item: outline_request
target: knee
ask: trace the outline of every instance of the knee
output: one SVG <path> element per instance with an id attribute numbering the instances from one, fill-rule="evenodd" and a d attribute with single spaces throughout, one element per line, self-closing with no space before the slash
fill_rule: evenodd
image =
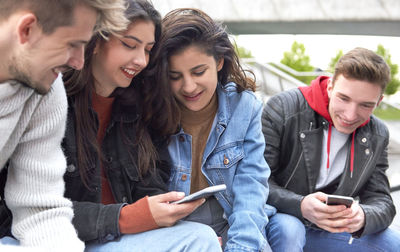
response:
<path id="1" fill-rule="evenodd" d="M 290 245 L 292 249 L 292 251 L 296 251 L 295 247 L 301 249 L 305 245 L 306 239 L 306 234 L 305 227 L 301 221 L 297 218 L 293 216 L 285 214 L 279 213 L 271 217 L 266 231 L 268 241 L 272 248 L 281 248 L 276 251 L 291 251 L 284 248 Z"/>
<path id="2" fill-rule="evenodd" d="M 198 239 L 202 241 L 214 241 L 212 240 L 218 241 L 215 231 L 210 227 L 207 225 L 199 223 L 194 223 L 194 222 L 192 223 L 193 227 L 192 233 L 196 236 L 196 239 Z"/>
<path id="3" fill-rule="evenodd" d="M 188 233 L 190 237 L 187 237 L 186 241 L 190 242 L 191 244 L 191 248 L 195 251 L 194 247 L 199 249 L 198 251 L 219 251 L 221 250 L 221 246 L 219 242 L 216 234 L 213 229 L 208 226 L 207 225 L 193 222 L 186 222 L 186 224 L 189 228 L 190 225 L 190 232 Z"/>

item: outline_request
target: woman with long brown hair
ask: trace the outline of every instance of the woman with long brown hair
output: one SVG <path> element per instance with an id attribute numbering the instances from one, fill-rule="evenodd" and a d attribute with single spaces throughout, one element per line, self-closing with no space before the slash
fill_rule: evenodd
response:
<path id="1" fill-rule="evenodd" d="M 179 108 L 180 116 L 180 130 L 172 136 L 168 147 L 173 163 L 169 184 L 170 190 L 176 190 L 191 194 L 212 185 L 226 184 L 226 190 L 208 198 L 206 203 L 185 219 L 207 224 L 212 227 L 221 238 L 224 251 L 271 251 L 265 236 L 265 228 L 268 222 L 268 215 L 272 215 L 275 209 L 267 205 L 269 168 L 263 156 L 265 143 L 261 128 L 261 118 L 262 104 L 255 96 L 253 92 L 256 88 L 254 80 L 245 74 L 228 34 L 221 25 L 212 20 L 206 13 L 196 9 L 178 9 L 167 14 L 162 21 L 163 29 L 157 52 L 156 81 L 160 85 L 170 85 Z"/>
<path id="2" fill-rule="evenodd" d="M 129 0 L 125 15 L 131 22 L 126 31 L 120 34 L 98 34 L 88 43 L 85 54 L 85 64 L 82 71 L 71 71 L 64 74 L 64 79 L 69 101 L 69 108 L 67 130 L 63 145 L 68 164 L 65 176 L 66 188 L 65 196 L 73 199 L 75 216 L 73 222 L 80 238 L 88 243 L 87 251 L 126 251 L 127 247 L 136 251 L 148 251 L 150 245 L 153 251 L 186 251 L 189 247 L 202 251 L 215 251 L 219 250 L 217 238 L 207 226 L 189 222 L 176 222 L 190 213 L 204 201 L 200 199 L 193 202 L 176 205 L 168 202 L 181 199 L 184 194 L 176 192 L 166 193 L 165 181 L 169 173 L 169 156 L 165 149 L 168 137 L 177 129 L 175 118 L 177 114 L 172 103 L 173 99 L 168 86 L 149 81 L 146 75 L 151 53 L 157 46 L 161 30 L 160 15 L 149 2 L 143 0 L 137 1 Z M 195 234 L 188 231 L 193 229 L 200 231 Z"/>

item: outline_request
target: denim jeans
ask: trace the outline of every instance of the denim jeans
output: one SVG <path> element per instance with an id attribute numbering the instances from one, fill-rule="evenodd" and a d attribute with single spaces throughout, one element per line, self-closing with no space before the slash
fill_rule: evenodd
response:
<path id="1" fill-rule="evenodd" d="M 206 225 L 188 221 L 179 221 L 178 223 L 171 227 L 157 229 L 141 233 L 135 234 L 122 235 L 120 239 L 102 244 L 93 242 L 87 244 L 85 252 L 111 252 L 116 251 L 120 252 L 131 251 L 139 252 L 146 251 L 158 252 L 181 251 L 208 251 L 212 252 L 221 251 L 221 246 L 214 231 Z"/>
<path id="2" fill-rule="evenodd" d="M 357 238 L 353 239 L 352 244 L 349 244 L 350 234 L 348 233 L 331 233 L 322 230 L 311 228 L 307 228 L 307 232 L 306 237 L 307 241 L 303 251 L 314 251 L 335 252 L 340 251 L 363 252 L 400 252 L 400 232 L 388 228 L 380 232 L 363 236 L 357 240 Z"/>
<path id="3" fill-rule="evenodd" d="M 1 238 L 0 240 L 0 244 L 5 245 L 12 245 L 19 246 L 19 241 L 11 237 L 6 236 L 6 237 Z"/>
<path id="4" fill-rule="evenodd" d="M 268 241 L 273 251 L 286 252 L 295 252 L 299 251 L 314 252 L 318 251 L 329 252 L 345 251 L 354 252 L 400 252 L 400 232 L 388 228 L 380 232 L 353 239 L 352 244 L 349 244 L 349 240 L 351 236 L 349 233 L 331 233 L 320 229 L 305 227 L 300 220 L 293 216 L 281 213 L 278 213 L 270 217 L 266 230 Z"/>
<path id="5" fill-rule="evenodd" d="M 269 218 L 269 222 L 266 228 L 266 233 L 267 239 L 272 251 L 283 252 L 297 252 L 302 251 L 305 244 L 305 228 L 302 222 L 297 218 L 291 215 L 286 214 L 282 213 L 277 213 Z"/>

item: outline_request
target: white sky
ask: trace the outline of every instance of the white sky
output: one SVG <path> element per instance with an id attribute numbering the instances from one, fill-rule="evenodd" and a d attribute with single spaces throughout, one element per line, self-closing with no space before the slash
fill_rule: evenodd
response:
<path id="1" fill-rule="evenodd" d="M 240 35 L 236 37 L 236 41 L 239 46 L 242 46 L 251 51 L 252 55 L 261 62 L 279 62 L 283 57 L 283 53 L 286 51 L 290 51 L 292 43 L 295 41 L 305 44 L 306 54 L 310 56 L 311 65 L 326 70 L 326 69 L 332 57 L 333 58 L 340 49 L 342 49 L 344 53 L 356 47 L 364 47 L 376 51 L 378 44 L 382 44 L 387 49 L 388 49 L 392 57 L 392 62 L 400 66 L 400 37 L 378 36 L 361 36 L 339 35 Z"/>

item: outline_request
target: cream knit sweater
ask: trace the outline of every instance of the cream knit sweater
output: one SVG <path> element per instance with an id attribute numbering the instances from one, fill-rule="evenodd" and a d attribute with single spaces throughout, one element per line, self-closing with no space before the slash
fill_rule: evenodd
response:
<path id="1" fill-rule="evenodd" d="M 67 106 L 66 95 L 60 75 L 53 85 L 51 91 L 44 96 L 37 94 L 30 88 L 25 87 L 16 82 L 0 83 L 0 170 L 4 167 L 5 163 L 10 160 L 7 182 L 5 188 L 5 200 L 13 215 L 12 233 L 21 242 L 21 247 L 0 246 L 0 251 L 32 251 L 31 248 L 24 249 L 23 247 L 41 247 L 36 251 L 83 251 L 84 245 L 77 237 L 76 231 L 71 223 L 73 213 L 71 201 L 63 197 L 64 191 L 63 175 L 66 168 L 66 162 L 61 147 L 61 143 L 64 133 L 66 121 Z"/>

